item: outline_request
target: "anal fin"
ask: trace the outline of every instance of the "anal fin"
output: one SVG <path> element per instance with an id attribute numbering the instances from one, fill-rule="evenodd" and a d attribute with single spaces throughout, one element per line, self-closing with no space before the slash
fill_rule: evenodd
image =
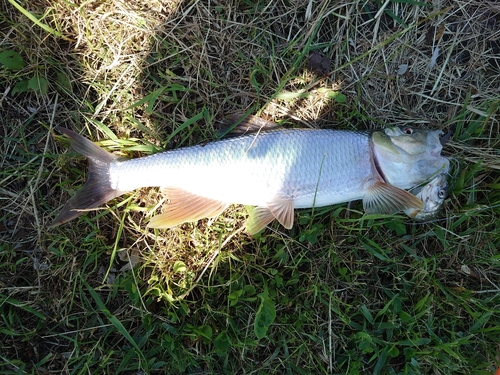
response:
<path id="1" fill-rule="evenodd" d="M 165 188 L 161 190 L 167 196 L 169 203 L 165 205 L 164 212 L 151 218 L 147 226 L 154 228 L 170 228 L 185 222 L 192 222 L 203 218 L 214 217 L 222 213 L 228 207 L 229 203 L 202 197 L 178 188 Z"/>
<path id="2" fill-rule="evenodd" d="M 366 213 L 373 213 L 392 214 L 403 211 L 409 216 L 413 218 L 422 210 L 424 209 L 424 203 L 418 198 L 409 192 L 386 183 L 379 181 L 377 181 L 369 188 L 363 199 L 363 205 Z"/>

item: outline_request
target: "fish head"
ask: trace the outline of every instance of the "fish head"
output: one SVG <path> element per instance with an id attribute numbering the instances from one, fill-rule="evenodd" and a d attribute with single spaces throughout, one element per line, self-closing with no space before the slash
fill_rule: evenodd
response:
<path id="1" fill-rule="evenodd" d="M 442 147 L 440 140 L 441 130 L 428 130 L 416 129 L 412 127 L 394 127 L 388 128 L 383 131 L 374 132 L 372 136 L 373 148 L 376 162 L 386 181 L 395 186 L 404 189 L 408 189 L 420 184 L 437 173 L 442 170 L 448 170 L 449 166 L 449 160 L 441 155 Z"/>
<path id="2" fill-rule="evenodd" d="M 434 218 L 441 207 L 448 194 L 448 188 L 447 173 L 441 173 L 436 176 L 428 183 L 416 194 L 417 198 L 421 199 L 424 204 L 424 209 L 415 216 L 414 219 L 419 220 L 426 220 Z"/>
<path id="3" fill-rule="evenodd" d="M 442 145 L 440 141 L 441 130 L 423 130 L 410 127 L 394 127 L 387 128 L 382 132 L 375 132 L 373 139 L 377 146 L 387 157 L 399 160 L 402 155 L 419 157 L 424 156 L 428 156 L 439 157 L 442 149 Z"/>

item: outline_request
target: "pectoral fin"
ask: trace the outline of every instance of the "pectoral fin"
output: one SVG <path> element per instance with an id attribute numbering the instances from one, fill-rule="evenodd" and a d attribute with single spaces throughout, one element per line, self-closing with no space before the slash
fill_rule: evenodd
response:
<path id="1" fill-rule="evenodd" d="M 369 188 L 363 199 L 363 205 L 366 213 L 374 213 L 393 214 L 400 211 L 404 211 L 409 216 L 413 218 L 419 212 L 424 209 L 424 203 L 419 199 L 417 197 L 406 191 L 389 184 L 379 181 L 377 181 Z"/>
<path id="2" fill-rule="evenodd" d="M 169 203 L 165 205 L 164 212 L 151 218 L 147 226 L 154 228 L 169 228 L 185 222 L 192 222 L 204 218 L 217 216 L 221 213 L 228 207 L 228 203 L 210 199 L 193 194 L 177 188 L 165 188 L 161 191 L 168 197 Z"/>

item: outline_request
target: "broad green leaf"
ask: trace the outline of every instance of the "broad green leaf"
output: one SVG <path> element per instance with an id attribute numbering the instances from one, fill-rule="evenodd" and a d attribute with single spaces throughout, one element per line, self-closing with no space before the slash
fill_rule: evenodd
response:
<path id="1" fill-rule="evenodd" d="M 0 53 L 0 64 L 4 65 L 6 68 L 14 70 L 18 70 L 22 69 L 25 65 L 23 58 L 16 52 L 12 50 L 7 50 Z"/>
<path id="2" fill-rule="evenodd" d="M 334 98 L 336 102 L 340 103 L 344 103 L 346 100 L 346 96 L 344 94 L 336 92 L 332 92 L 328 95 L 333 98 Z"/>
<path id="3" fill-rule="evenodd" d="M 238 290 L 230 293 L 228 297 L 230 304 L 230 306 L 232 306 L 236 305 L 238 301 L 240 296 L 244 294 L 244 290 Z"/>
<path id="4" fill-rule="evenodd" d="M 195 331 L 201 336 L 209 340 L 213 339 L 212 338 L 213 332 L 212 328 L 208 325 L 201 325 L 203 326 L 199 326 Z"/>
<path id="5" fill-rule="evenodd" d="M 33 90 L 36 91 L 40 92 L 42 94 L 46 94 L 48 90 L 48 83 L 46 79 L 42 77 L 39 77 L 35 76 L 30 79 L 28 83 L 28 87 Z"/>
<path id="6" fill-rule="evenodd" d="M 387 351 L 389 352 L 387 352 L 390 357 L 394 358 L 398 356 L 399 356 L 400 351 L 399 350 L 396 346 L 393 346 L 392 348 Z"/>
<path id="7" fill-rule="evenodd" d="M 71 82 L 69 78 L 66 74 L 59 72 L 56 73 L 57 77 L 57 81 L 61 87 L 69 91 L 70 89 L 71 91 Z"/>
<path id="8" fill-rule="evenodd" d="M 254 295 L 256 291 L 254 286 L 252 285 L 245 285 L 244 289 L 243 287 L 244 292 L 248 295 Z"/>
<path id="9" fill-rule="evenodd" d="M 402 322 L 405 323 L 411 322 L 413 319 L 413 317 L 409 314 L 407 312 L 401 311 L 399 312 L 399 316 Z"/>
<path id="10" fill-rule="evenodd" d="M 180 261 L 177 261 L 174 263 L 173 270 L 176 273 L 182 273 L 186 272 L 187 268 L 184 262 Z"/>
<path id="11" fill-rule="evenodd" d="M 17 93 L 23 93 L 29 91 L 29 80 L 22 80 L 16 84 L 12 90 L 11 95 L 15 95 Z"/>
<path id="12" fill-rule="evenodd" d="M 254 323 L 254 331 L 258 339 L 262 339 L 266 334 L 270 326 L 274 321 L 276 317 L 276 310 L 275 305 L 271 298 L 270 298 L 266 289 L 263 293 L 258 294 L 258 297 L 260 297 L 261 301 L 258 311 L 257 311 Z"/>
<path id="13" fill-rule="evenodd" d="M 339 103 L 344 103 L 346 99 L 346 96 L 340 92 L 325 88 L 322 88 L 318 89 L 318 92 L 323 93 L 329 98 L 332 98 Z"/>
<path id="14" fill-rule="evenodd" d="M 22 93 L 31 90 L 40 92 L 42 94 L 46 94 L 48 90 L 48 83 L 46 79 L 41 77 L 37 77 L 35 76 L 28 80 L 23 80 L 17 83 L 14 87 L 12 91 L 12 95 L 18 93 Z"/>
<path id="15" fill-rule="evenodd" d="M 226 331 L 223 331 L 215 338 L 214 345 L 216 353 L 220 356 L 222 356 L 226 355 L 231 343 Z"/>
<path id="16" fill-rule="evenodd" d="M 405 347 L 403 351 L 406 359 L 408 360 L 414 357 L 416 353 L 416 350 L 410 347 Z"/>

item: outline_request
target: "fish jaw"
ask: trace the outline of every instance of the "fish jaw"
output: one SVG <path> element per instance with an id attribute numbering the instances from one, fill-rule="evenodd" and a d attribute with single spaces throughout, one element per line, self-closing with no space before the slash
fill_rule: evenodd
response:
<path id="1" fill-rule="evenodd" d="M 420 221 L 431 219 L 435 217 L 441 208 L 448 194 L 448 176 L 446 171 L 435 176 L 432 180 L 422 187 L 417 189 L 415 192 L 416 197 L 422 200 L 424 204 L 424 209 L 416 215 L 414 219 Z"/>
<path id="2" fill-rule="evenodd" d="M 372 136 L 373 148 L 374 157 L 386 182 L 403 189 L 409 189 L 420 184 L 432 176 L 443 170 L 447 170 L 449 166 L 449 160 L 440 155 L 442 148 L 439 137 L 442 132 L 439 130 L 421 130 L 408 127 L 404 128 L 395 127 L 378 132 L 374 132 Z"/>

